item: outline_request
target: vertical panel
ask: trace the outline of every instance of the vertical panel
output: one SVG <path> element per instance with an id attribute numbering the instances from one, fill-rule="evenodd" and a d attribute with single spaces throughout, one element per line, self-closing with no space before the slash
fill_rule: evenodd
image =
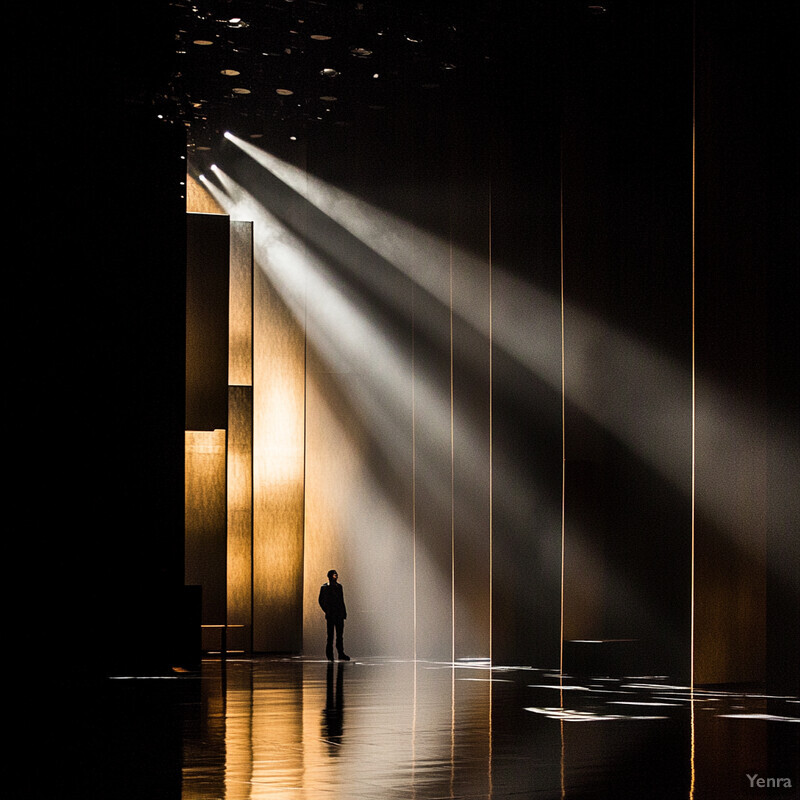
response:
<path id="1" fill-rule="evenodd" d="M 562 55 L 554 58 L 554 42 L 565 42 L 556 26 L 557 19 L 541 4 L 528 4 L 520 10 L 522 24 L 509 32 L 502 81 L 492 86 L 497 116 L 491 121 L 492 253 L 492 486 L 493 549 L 492 652 L 496 663 L 559 664 L 561 567 L 561 447 L 558 180 L 559 158 L 557 93 L 560 88 Z"/>
<path id="2" fill-rule="evenodd" d="M 253 648 L 265 652 L 297 652 L 302 647 L 302 591 L 303 569 L 305 392 L 304 384 L 305 352 L 304 331 L 261 270 L 257 268 L 254 275 L 253 450 L 253 527 Z"/>
<path id="3" fill-rule="evenodd" d="M 491 529 L 490 506 L 490 350 L 489 194 L 487 142 L 480 138 L 485 129 L 477 123 L 459 128 L 457 118 L 451 141 L 460 145 L 452 147 L 451 214 L 455 253 L 453 263 L 453 384 L 454 524 L 455 658 L 487 658 L 490 654 Z M 471 163 L 472 169 L 464 172 L 462 163 Z M 468 113 L 471 108 L 459 109 L 459 113 Z"/>
<path id="4" fill-rule="evenodd" d="M 764 159 L 772 132 L 759 108 L 766 112 L 768 102 L 762 94 L 769 84 L 744 80 L 756 63 L 743 61 L 743 53 L 760 62 L 762 54 L 743 50 L 737 31 L 750 31 L 757 18 L 746 9 L 722 24 L 712 12 L 698 6 L 697 143 L 696 374 L 697 391 L 694 680 L 698 683 L 749 682 L 765 679 L 767 605 L 766 601 L 768 505 L 767 467 L 774 420 L 768 420 L 767 355 L 777 343 L 768 341 L 767 295 L 781 258 L 770 252 L 774 207 L 764 184 Z M 777 583 L 785 581 L 780 568 L 772 572 Z"/>
<path id="5" fill-rule="evenodd" d="M 227 428 L 229 276 L 229 218 L 223 215 L 189 214 L 187 218 L 186 351 L 186 430 L 211 430 Z"/>
<path id="6" fill-rule="evenodd" d="M 244 642 L 251 642 L 252 604 L 253 486 L 252 388 L 244 386 L 231 386 L 230 390 L 229 421 L 227 456 L 228 461 L 227 476 L 227 517 L 228 523 L 227 542 L 227 624 L 244 625 Z"/>
<path id="7" fill-rule="evenodd" d="M 559 275 L 557 194 L 553 189 L 558 160 L 557 138 L 544 126 L 529 129 L 521 119 L 508 126 L 508 140 L 495 160 L 493 180 L 503 188 L 492 192 L 492 566 L 492 657 L 501 663 L 528 663 L 547 666 L 558 664 L 560 640 L 561 557 L 561 447 Z M 526 147 L 527 140 L 536 141 L 536 147 Z"/>
<path id="8" fill-rule="evenodd" d="M 454 473 L 451 392 L 451 305 L 423 304 L 423 292 L 418 292 L 415 298 L 414 339 L 414 409 L 413 420 L 414 454 L 414 514 L 416 601 L 416 650 L 418 658 L 450 659 L 453 655 L 453 538 L 454 534 L 453 479 Z M 425 283 L 434 287 L 434 295 L 447 298 L 450 294 L 451 254 L 448 240 L 443 240 L 427 253 L 428 261 L 419 267 L 430 272 Z"/>
<path id="9" fill-rule="evenodd" d="M 253 314 L 253 222 L 231 221 L 230 250 L 229 398 L 228 425 L 228 623 L 244 625 L 244 641 L 248 647 L 252 645 L 253 539 L 253 418 L 252 367 L 253 345 L 252 336 Z"/>
<path id="10" fill-rule="evenodd" d="M 691 16 L 648 3 L 621 7 L 615 15 L 587 16 L 577 29 L 565 79 L 563 166 L 566 491 L 565 632 L 599 640 L 637 640 L 637 655 L 648 657 L 649 667 L 688 680 L 691 649 L 691 487 L 692 453 L 691 296 L 692 243 L 691 187 Z"/>
<path id="11" fill-rule="evenodd" d="M 231 385 L 252 386 L 252 301 L 253 261 L 253 222 L 231 221 L 230 226 L 230 312 L 229 335 L 229 371 L 228 380 Z"/>
<path id="12" fill-rule="evenodd" d="M 188 585 L 202 586 L 202 620 L 204 624 L 220 624 L 226 620 L 226 536 L 225 444 L 226 434 L 224 430 L 209 431 L 187 431 L 185 458 L 185 533 L 186 539 L 185 580 Z"/>
<path id="13" fill-rule="evenodd" d="M 411 278 L 415 284 L 412 313 L 413 360 L 412 393 L 413 408 L 410 429 L 413 451 L 413 532 L 416 617 L 415 622 L 416 657 L 450 660 L 454 653 L 454 539 L 455 531 L 452 378 L 452 328 L 453 324 L 452 275 L 454 253 L 451 239 L 450 166 L 440 127 L 443 121 L 437 111 L 422 128 L 409 125 L 402 132 L 408 156 L 403 166 L 403 178 L 411 221 L 421 229 L 434 231 L 437 235 L 429 240 L 418 261 L 411 266 Z"/>

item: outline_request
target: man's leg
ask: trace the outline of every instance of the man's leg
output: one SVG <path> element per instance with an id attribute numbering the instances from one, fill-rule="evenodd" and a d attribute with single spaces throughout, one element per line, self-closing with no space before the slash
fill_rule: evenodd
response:
<path id="1" fill-rule="evenodd" d="M 348 656 L 345 654 L 343 644 L 343 636 L 344 620 L 336 620 L 336 645 L 339 658 L 343 660 L 350 660 Z"/>
<path id="2" fill-rule="evenodd" d="M 327 633 L 326 652 L 326 656 L 328 660 L 333 661 L 333 647 L 334 629 L 335 625 L 334 620 L 326 618 Z"/>

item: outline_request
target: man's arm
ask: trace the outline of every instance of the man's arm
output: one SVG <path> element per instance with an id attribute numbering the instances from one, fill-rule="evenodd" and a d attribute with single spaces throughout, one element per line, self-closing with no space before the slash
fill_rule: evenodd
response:
<path id="1" fill-rule="evenodd" d="M 318 600 L 318 602 L 323 611 L 327 612 L 327 585 L 323 584 L 320 589 Z"/>

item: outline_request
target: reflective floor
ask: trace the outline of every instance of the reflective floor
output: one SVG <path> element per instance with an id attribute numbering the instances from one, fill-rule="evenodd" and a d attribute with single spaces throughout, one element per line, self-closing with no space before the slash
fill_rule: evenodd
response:
<path id="1" fill-rule="evenodd" d="M 365 659 L 342 664 L 302 658 L 204 660 L 200 674 L 170 679 L 116 679 L 112 696 L 132 716 L 148 717 L 148 708 L 174 708 L 174 747 L 151 747 L 156 756 L 149 765 L 150 783 L 137 796 L 152 798 L 172 791 L 184 800 L 206 799 L 256 800 L 273 798 L 371 800 L 411 799 L 568 798 L 798 798 L 799 699 L 732 691 L 692 691 L 657 677 L 569 679 L 541 669 L 493 667 L 484 662 L 435 663 Z M 164 737 L 164 731 L 150 730 L 149 737 Z M 175 773 L 170 776 L 170 757 L 175 761 Z"/>

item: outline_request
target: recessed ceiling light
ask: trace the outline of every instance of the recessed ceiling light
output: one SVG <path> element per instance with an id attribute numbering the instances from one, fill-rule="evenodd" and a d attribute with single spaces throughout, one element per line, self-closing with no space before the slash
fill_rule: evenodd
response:
<path id="1" fill-rule="evenodd" d="M 276 93 L 283 96 L 289 96 L 293 95 L 293 90 L 280 88 L 276 89 Z"/>
<path id="2" fill-rule="evenodd" d="M 228 76 L 237 76 L 241 73 L 239 71 L 231 69 L 223 69 L 222 71 L 221 69 L 221 74 Z"/>
<path id="3" fill-rule="evenodd" d="M 235 94 L 246 95 L 250 94 L 251 93 L 249 89 L 240 87 L 237 87 L 232 90 Z"/>
<path id="4" fill-rule="evenodd" d="M 332 68 L 323 68 L 320 73 L 323 77 L 335 77 L 339 75 L 338 71 Z"/>
<path id="5" fill-rule="evenodd" d="M 194 42 L 192 43 L 199 46 L 209 46 L 213 44 L 213 42 L 209 40 L 205 40 L 200 39 L 192 41 Z"/>
<path id="6" fill-rule="evenodd" d="M 372 55 L 372 51 L 365 48 L 357 47 L 353 47 L 350 51 L 352 55 L 362 58 L 366 58 Z"/>
<path id="7" fill-rule="evenodd" d="M 322 41 L 327 41 L 331 40 L 332 37 L 328 35 L 320 34 L 314 34 L 309 37 L 313 40 Z"/>

